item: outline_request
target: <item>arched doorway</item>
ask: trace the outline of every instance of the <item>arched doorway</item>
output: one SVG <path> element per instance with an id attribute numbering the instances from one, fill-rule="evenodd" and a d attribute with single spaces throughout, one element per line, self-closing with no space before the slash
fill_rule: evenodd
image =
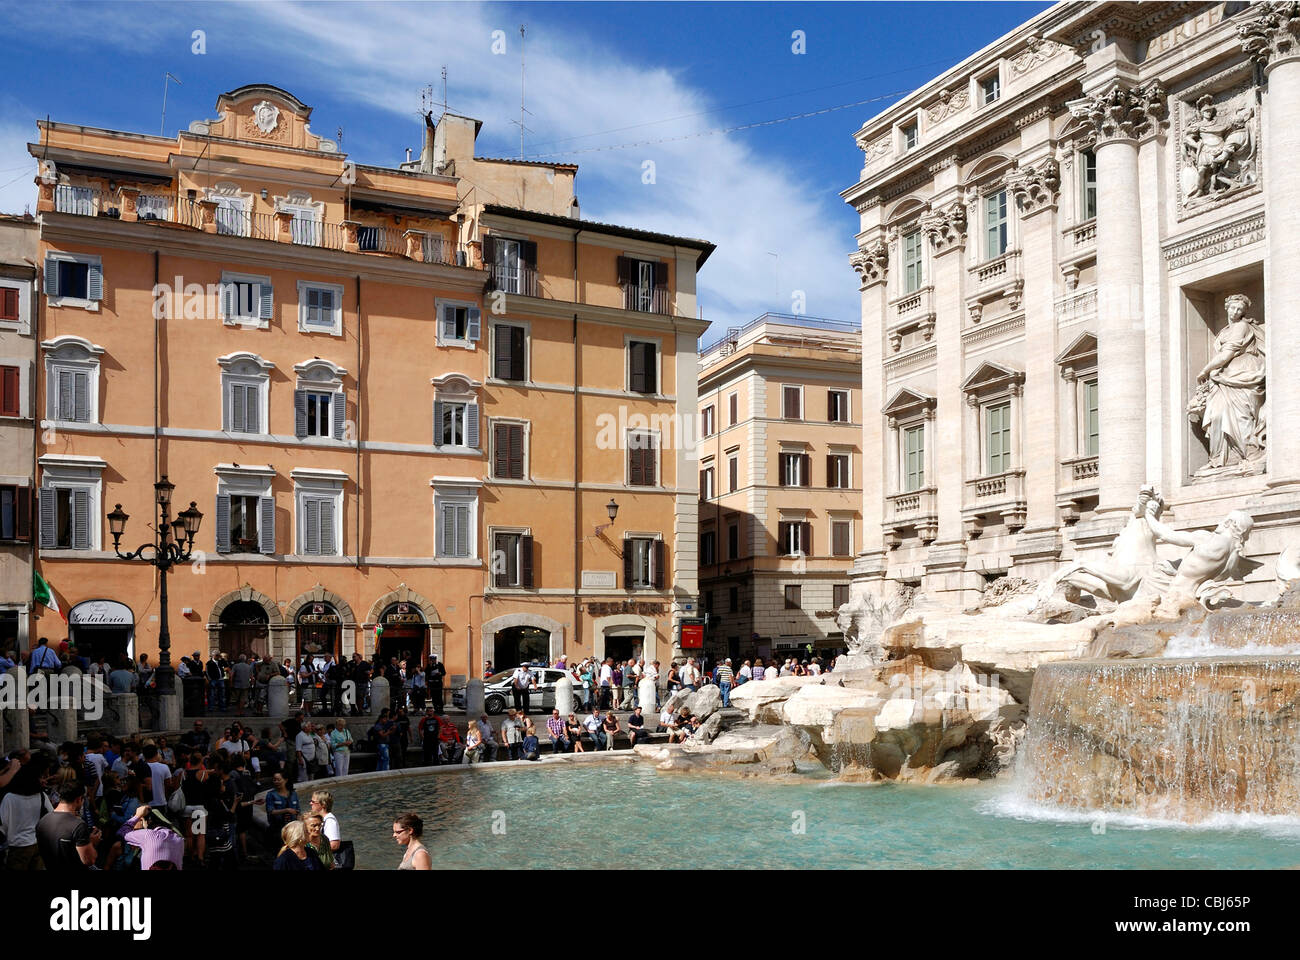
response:
<path id="1" fill-rule="evenodd" d="M 240 654 L 246 655 L 249 660 L 260 659 L 269 652 L 269 618 L 260 603 L 240 600 L 229 604 L 219 616 L 218 651 L 232 662 L 237 660 Z"/>
<path id="2" fill-rule="evenodd" d="M 389 605 L 379 617 L 378 622 L 375 656 L 377 662 L 388 663 L 394 657 L 400 662 L 404 660 L 423 662 L 429 654 L 429 627 L 418 606 L 414 603 L 398 601 Z"/>
<path id="3" fill-rule="evenodd" d="M 113 600 L 98 599 L 80 602 L 69 610 L 67 619 L 69 643 L 93 663 L 102 655 L 108 664 L 114 665 L 123 659 L 131 659 L 134 655 L 134 616 L 130 608 L 124 604 Z"/>
<path id="4" fill-rule="evenodd" d="M 341 618 L 333 604 L 322 601 L 310 601 L 302 605 L 295 618 L 296 662 L 301 663 L 303 659 L 309 659 L 318 670 L 323 667 L 327 655 L 338 660 L 340 646 Z"/>
<path id="5" fill-rule="evenodd" d="M 518 665 L 528 663 L 546 664 L 550 653 L 551 631 L 533 626 L 522 625 L 504 628 L 495 633 L 495 657 L 494 665 L 498 670 L 511 669 Z"/>

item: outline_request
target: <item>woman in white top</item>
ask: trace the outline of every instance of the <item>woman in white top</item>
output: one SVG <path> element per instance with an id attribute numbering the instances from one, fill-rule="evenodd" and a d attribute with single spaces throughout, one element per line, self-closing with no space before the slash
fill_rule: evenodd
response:
<path id="1" fill-rule="evenodd" d="M 6 869 L 10 871 L 24 871 L 44 869 L 36 837 L 36 825 L 43 815 L 54 810 L 41 787 L 42 776 L 48 764 L 44 755 L 34 756 L 15 774 L 8 791 L 0 802 L 0 824 L 7 836 Z"/>

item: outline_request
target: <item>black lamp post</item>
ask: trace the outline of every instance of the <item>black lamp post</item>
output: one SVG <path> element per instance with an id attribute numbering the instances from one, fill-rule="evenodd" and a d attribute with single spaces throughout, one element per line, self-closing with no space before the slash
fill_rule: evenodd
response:
<path id="1" fill-rule="evenodd" d="M 192 500 L 188 509 L 181 511 L 175 519 L 171 519 L 171 500 L 174 486 L 164 474 L 154 486 L 161 519 L 156 532 L 156 542 L 144 544 L 131 553 L 122 553 L 119 546 L 129 515 L 122 511 L 120 502 L 107 517 L 116 555 L 121 559 L 140 559 L 158 568 L 160 579 L 160 612 L 159 663 L 154 675 L 160 695 L 174 695 L 174 672 L 170 657 L 170 640 L 168 615 L 167 573 L 172 566 L 188 562 L 192 556 L 194 538 L 200 526 L 203 515 Z"/>

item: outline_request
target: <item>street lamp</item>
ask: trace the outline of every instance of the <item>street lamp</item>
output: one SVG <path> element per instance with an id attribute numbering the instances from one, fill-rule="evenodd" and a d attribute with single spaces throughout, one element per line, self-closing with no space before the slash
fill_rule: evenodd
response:
<path id="1" fill-rule="evenodd" d="M 617 516 L 620 507 L 612 497 L 606 507 L 607 514 L 609 518 L 609 523 L 596 526 L 595 533 L 598 537 L 605 530 L 612 526 Z"/>
<path id="2" fill-rule="evenodd" d="M 194 538 L 199 529 L 203 514 L 198 511 L 195 500 L 173 520 L 170 511 L 172 496 L 175 487 L 164 474 L 154 486 L 161 521 L 156 529 L 156 542 L 143 544 L 134 551 L 124 554 L 119 548 L 129 515 L 124 512 L 119 503 L 107 516 L 115 552 L 118 558 L 126 560 L 139 559 L 158 568 L 160 581 L 160 610 L 159 663 L 154 675 L 160 695 L 174 695 L 174 673 L 170 657 L 170 638 L 168 622 L 167 572 L 172 566 L 188 562 L 192 558 Z"/>

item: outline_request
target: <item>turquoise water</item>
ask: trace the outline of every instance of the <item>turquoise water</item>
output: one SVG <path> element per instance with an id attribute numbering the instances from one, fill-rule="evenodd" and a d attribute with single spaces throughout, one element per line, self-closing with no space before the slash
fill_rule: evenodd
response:
<path id="1" fill-rule="evenodd" d="M 1121 868 L 1244 869 L 1300 866 L 1300 819 L 1229 819 L 1212 829 L 1081 815 L 1066 819 L 1044 819 L 1040 812 L 1017 807 L 1009 782 L 958 787 L 866 786 L 817 780 L 788 786 L 698 775 L 660 774 L 643 764 L 561 766 L 359 783 L 337 788 L 335 806 L 346 837 L 355 841 L 360 869 L 393 869 L 403 852 L 391 839 L 392 816 L 410 809 L 422 816 L 434 869 L 679 868 L 689 843 L 696 866 L 750 869 L 849 868 Z"/>

